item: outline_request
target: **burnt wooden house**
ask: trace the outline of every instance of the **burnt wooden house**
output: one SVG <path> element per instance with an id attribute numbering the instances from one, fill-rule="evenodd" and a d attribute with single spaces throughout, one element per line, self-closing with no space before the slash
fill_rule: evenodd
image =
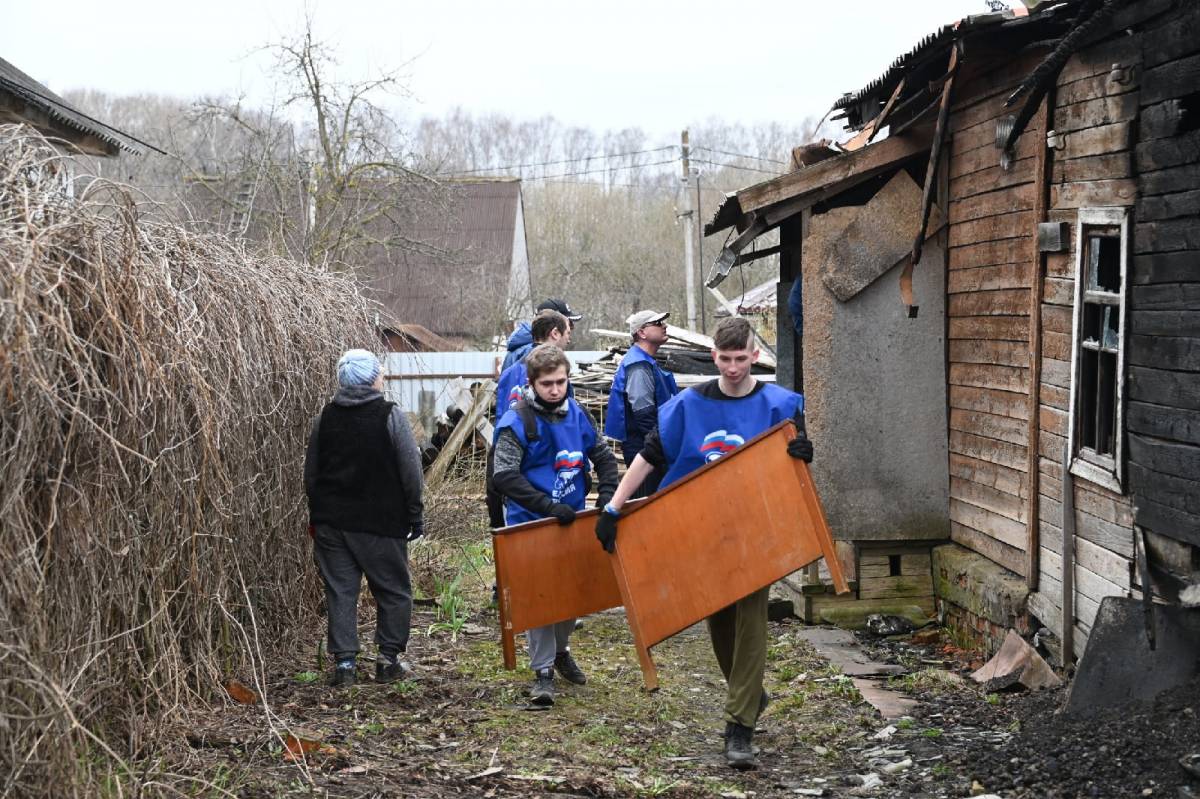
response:
<path id="1" fill-rule="evenodd" d="M 894 61 L 880 78 L 834 104 L 853 136 L 841 146 L 809 145 L 793 153 L 793 172 L 730 194 L 706 228 L 706 235 L 735 228 L 708 279 L 713 283 L 750 256 L 749 243 L 768 230 L 780 230 L 780 297 L 801 292 L 804 319 L 792 319 L 779 302 L 779 377 L 805 392 L 817 455 L 814 465 L 832 527 L 858 577 L 858 598 L 911 599 L 995 645 L 1006 628 L 1048 627 L 1060 637 L 1065 660 L 1082 651 L 1102 597 L 1153 594 L 1171 603 L 1191 591 L 1200 560 L 1200 60 L 1200 4 L 1189 0 L 1072 0 L 961 20 L 933 34 Z"/>

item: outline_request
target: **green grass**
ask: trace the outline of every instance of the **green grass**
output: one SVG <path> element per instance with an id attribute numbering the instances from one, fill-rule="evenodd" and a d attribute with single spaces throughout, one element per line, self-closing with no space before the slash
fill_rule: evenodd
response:
<path id="1" fill-rule="evenodd" d="M 318 672 L 314 671 L 303 671 L 295 674 L 294 678 L 298 683 L 305 684 L 311 684 L 320 680 L 322 675 Z"/>

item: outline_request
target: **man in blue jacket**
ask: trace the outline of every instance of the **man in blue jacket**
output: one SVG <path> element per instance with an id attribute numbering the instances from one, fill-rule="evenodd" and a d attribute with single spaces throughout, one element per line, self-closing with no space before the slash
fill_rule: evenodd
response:
<path id="1" fill-rule="evenodd" d="M 508 339 L 506 356 L 501 366 L 501 373 L 515 363 L 524 359 L 537 343 L 532 334 L 531 323 L 522 321 L 517 326 L 513 333 Z M 565 300 L 552 298 L 544 301 L 537 306 L 535 313 L 547 310 L 555 311 L 567 318 L 572 332 L 576 323 L 584 317 L 572 310 Z"/>
<path id="2" fill-rule="evenodd" d="M 666 321 L 670 314 L 651 310 L 642 310 L 626 319 L 633 344 L 623 358 L 615 374 L 610 393 L 605 422 L 605 435 L 622 442 L 622 452 L 625 463 L 628 467 L 642 449 L 647 434 L 655 427 L 659 408 L 679 392 L 674 377 L 660 367 L 654 357 L 660 348 L 667 340 Z M 657 469 L 645 479 L 631 498 L 648 496 L 657 490 L 663 474 Z"/>
<path id="3" fill-rule="evenodd" d="M 656 467 L 664 470 L 663 489 L 782 421 L 791 419 L 799 435 L 788 443 L 789 455 L 810 462 L 814 451 L 805 431 L 803 396 L 773 384 L 758 382 L 750 372 L 759 355 L 749 323 L 741 317 L 723 319 L 715 331 L 713 357 L 720 374 L 719 378 L 684 391 L 659 409 L 657 427 L 651 431 L 613 496 L 597 519 L 596 535 L 607 552 L 614 552 L 621 507 Z M 763 588 L 710 616 L 707 621 L 714 652 L 727 683 L 725 747 L 726 763 L 738 770 L 757 767 L 752 745 L 754 727 L 768 700 L 763 687 L 767 646 L 767 605 L 769 588 Z"/>
<path id="4" fill-rule="evenodd" d="M 617 486 L 618 472 L 616 460 L 588 414 L 568 394 L 570 364 L 562 350 L 552 345 L 536 347 L 525 360 L 529 380 L 517 405 L 500 416 L 494 455 L 494 486 L 506 499 L 506 514 L 509 525 L 553 516 L 563 526 L 575 521 L 576 512 L 584 509 L 587 491 L 584 477 L 593 464 L 598 476 L 598 504 L 606 503 Z M 530 664 L 535 674 L 530 698 L 534 705 L 548 706 L 554 703 L 554 670 L 571 683 L 586 684 L 586 676 L 571 655 L 568 643 L 576 621 L 572 619 L 527 631 Z M 561 575 L 545 574 L 543 580 L 561 579 Z"/>
<path id="5" fill-rule="evenodd" d="M 570 320 L 559 312 L 547 309 L 539 312 L 532 321 L 530 328 L 534 346 L 545 344 L 552 344 L 562 350 L 569 349 L 571 334 Z M 524 361 L 528 353 L 525 353 L 499 375 L 497 382 L 496 405 L 496 416 L 498 420 L 521 397 L 521 390 L 528 382 Z"/>

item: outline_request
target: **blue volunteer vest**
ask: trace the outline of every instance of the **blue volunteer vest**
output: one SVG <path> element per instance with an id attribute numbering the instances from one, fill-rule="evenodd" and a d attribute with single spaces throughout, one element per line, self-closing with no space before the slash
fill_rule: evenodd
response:
<path id="1" fill-rule="evenodd" d="M 567 399 L 568 411 L 562 422 L 550 423 L 537 415 L 538 440 L 530 442 L 526 439 L 524 425 L 517 411 L 510 409 L 505 412 L 496 426 L 497 432 L 506 428 L 512 430 L 525 450 L 520 471 L 535 488 L 551 497 L 554 501 L 568 505 L 576 510 L 583 510 L 586 501 L 585 476 L 590 467 L 587 455 L 596 444 L 596 433 L 588 417 L 573 399 Z M 506 497 L 506 524 L 512 525 L 544 517 L 529 510 Z"/>
<path id="2" fill-rule="evenodd" d="M 523 396 L 523 390 L 528 384 L 528 375 L 526 365 L 522 359 L 501 372 L 497 382 L 496 405 L 496 412 L 497 418 L 502 417 L 505 412 L 513 408 L 518 400 Z M 568 382 L 567 393 L 568 398 L 574 398 L 573 386 Z M 498 432 L 498 427 L 494 430 L 493 441 L 494 445 Z"/>
<path id="3" fill-rule="evenodd" d="M 660 408 L 679 392 L 674 376 L 660 368 L 654 358 L 638 346 L 632 346 L 624 356 L 615 374 L 606 411 L 605 435 L 616 440 L 627 441 L 627 430 L 625 414 L 625 406 L 626 366 L 639 362 L 649 362 L 655 383 L 655 403 Z"/>
<path id="4" fill-rule="evenodd" d="M 792 419 L 803 410 L 803 396 L 765 382 L 760 389 L 745 397 L 737 399 L 714 399 L 706 397 L 695 390 L 683 391 L 659 410 L 658 430 L 668 468 L 659 488 L 665 488 L 709 462 L 717 459 L 781 421 Z"/>

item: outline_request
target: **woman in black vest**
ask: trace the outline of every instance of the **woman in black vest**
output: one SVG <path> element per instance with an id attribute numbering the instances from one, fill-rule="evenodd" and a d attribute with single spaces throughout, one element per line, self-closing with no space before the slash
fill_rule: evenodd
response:
<path id="1" fill-rule="evenodd" d="M 336 663 L 330 682 L 336 686 L 354 685 L 356 678 L 358 593 L 364 573 L 378 609 L 375 641 L 379 651 L 375 671 L 376 682 L 389 682 L 403 678 L 411 668 L 399 658 L 408 643 L 412 600 L 407 544 L 423 535 L 422 472 L 420 455 L 409 424 L 398 406 L 382 398 L 383 370 L 376 356 L 365 350 L 348 350 L 337 363 L 339 391 L 314 422 L 305 458 L 304 475 L 314 539 L 314 555 L 325 585 L 328 614 L 328 650 Z"/>

